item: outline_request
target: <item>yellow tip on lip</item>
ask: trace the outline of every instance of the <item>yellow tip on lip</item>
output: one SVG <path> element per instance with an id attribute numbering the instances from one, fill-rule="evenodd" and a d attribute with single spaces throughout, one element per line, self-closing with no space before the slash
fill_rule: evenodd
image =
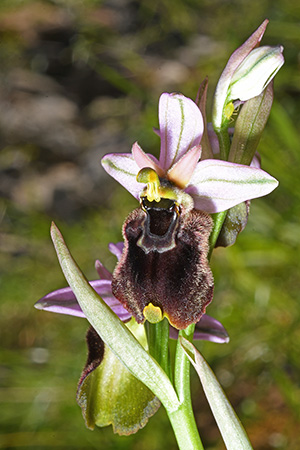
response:
<path id="1" fill-rule="evenodd" d="M 154 201 L 158 202 L 162 199 L 159 193 L 160 183 L 160 181 L 158 175 L 153 168 L 148 168 L 148 167 L 146 168 L 141 169 L 137 175 L 137 181 L 141 183 L 146 183 L 147 185 L 146 195 L 145 195 L 150 202 Z"/>
<path id="2" fill-rule="evenodd" d="M 151 303 L 150 303 L 144 308 L 143 313 L 143 314 L 146 320 L 153 324 L 157 323 L 163 320 L 164 316 L 163 315 L 161 308 L 157 306 L 155 306 Z"/>

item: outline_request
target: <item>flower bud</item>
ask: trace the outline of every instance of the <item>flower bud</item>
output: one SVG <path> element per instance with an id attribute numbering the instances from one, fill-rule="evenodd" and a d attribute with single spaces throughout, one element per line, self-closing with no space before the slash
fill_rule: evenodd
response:
<path id="1" fill-rule="evenodd" d="M 274 77 L 284 63 L 283 50 L 282 46 L 273 47 L 267 46 L 264 46 L 253 49 L 249 54 L 237 68 L 232 77 L 228 90 L 227 102 L 233 101 L 238 99 L 242 101 L 246 101 L 259 95 L 266 87 Z"/>
<path id="2" fill-rule="evenodd" d="M 237 49 L 233 53 L 230 57 L 222 73 L 217 85 L 214 98 L 212 121 L 214 129 L 217 134 L 223 129 L 227 129 L 230 123 L 232 115 L 237 104 L 233 100 L 238 100 L 242 102 L 246 101 L 259 95 L 267 86 L 284 63 L 283 50 L 283 46 L 271 47 L 266 46 L 260 47 L 259 46 L 269 20 L 265 20 L 249 38 Z"/>

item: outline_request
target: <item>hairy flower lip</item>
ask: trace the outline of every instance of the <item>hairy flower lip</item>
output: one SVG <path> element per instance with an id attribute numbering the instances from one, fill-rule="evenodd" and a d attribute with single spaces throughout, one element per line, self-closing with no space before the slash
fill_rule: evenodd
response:
<path id="1" fill-rule="evenodd" d="M 73 292 L 69 286 L 52 292 L 46 295 L 39 300 L 34 305 L 36 309 L 83 318 L 86 318 L 80 307 Z M 217 343 L 225 343 L 229 342 L 229 336 L 222 324 L 210 316 L 204 314 L 196 326 L 194 337 L 195 340 L 205 340 Z M 113 295 L 111 291 L 111 273 L 105 269 L 107 279 L 96 280 L 90 281 L 90 284 L 103 299 L 119 317 L 124 322 L 129 321 L 132 316 Z M 116 254 L 120 257 L 124 245 L 122 241 L 116 244 L 109 244 L 109 248 L 112 253 Z M 178 335 L 178 331 L 170 325 L 170 339 L 177 339 Z M 102 264 L 97 259 L 96 267 L 100 265 L 103 268 Z"/>
<path id="2" fill-rule="evenodd" d="M 139 207 L 131 212 L 124 223 L 122 231 L 125 243 L 123 254 L 113 273 L 112 291 L 115 296 L 132 314 L 138 323 L 143 323 L 146 319 L 153 321 L 148 315 L 148 307 L 150 303 L 155 308 L 160 308 L 163 317 L 167 317 L 171 325 L 178 329 L 184 329 L 192 323 L 197 323 L 205 312 L 207 306 L 212 300 L 214 287 L 213 276 L 208 263 L 207 256 L 209 248 L 209 237 L 213 224 L 211 217 L 205 212 L 182 207 L 182 211 L 177 220 L 177 228 L 167 237 L 171 240 L 161 248 L 161 244 L 145 233 L 145 214 Z M 143 234 L 149 239 L 146 243 L 139 240 Z M 157 220 L 162 220 L 158 215 Z"/>

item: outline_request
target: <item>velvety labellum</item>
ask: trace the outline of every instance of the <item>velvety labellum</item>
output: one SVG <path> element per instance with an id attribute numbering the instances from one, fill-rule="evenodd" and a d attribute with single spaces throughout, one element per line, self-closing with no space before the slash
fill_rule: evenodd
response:
<path id="1" fill-rule="evenodd" d="M 145 319 L 143 312 L 145 307 L 151 303 L 155 307 L 161 308 L 163 315 L 167 317 L 172 325 L 179 329 L 186 328 L 189 324 L 197 322 L 205 311 L 207 304 L 211 301 L 213 294 L 213 277 L 207 261 L 208 241 L 212 226 L 212 219 L 206 212 L 195 210 L 186 210 L 183 206 L 179 207 L 174 200 L 164 199 L 159 202 L 142 201 L 142 207 L 135 210 L 128 216 L 123 227 L 123 234 L 125 243 L 122 256 L 113 274 L 112 289 L 114 295 L 135 318 L 138 323 L 143 323 Z"/>

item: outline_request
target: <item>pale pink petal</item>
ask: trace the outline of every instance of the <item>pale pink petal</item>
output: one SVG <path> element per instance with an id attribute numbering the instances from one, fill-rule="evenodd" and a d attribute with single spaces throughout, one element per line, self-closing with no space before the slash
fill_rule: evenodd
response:
<path id="1" fill-rule="evenodd" d="M 197 165 L 189 185 L 185 190 L 188 193 L 193 197 L 195 208 L 211 213 L 223 211 L 228 209 L 244 201 L 263 196 L 273 191 L 278 186 L 278 181 L 262 170 L 252 167 L 241 165 L 219 160 L 204 160 Z"/>
<path id="2" fill-rule="evenodd" d="M 139 143 L 135 142 L 132 147 L 132 154 L 135 161 L 139 168 L 140 169 L 146 168 L 148 167 L 154 169 L 159 176 L 163 176 L 164 175 L 164 171 L 160 168 L 159 164 L 155 162 L 155 158 L 151 155 L 146 154 L 138 144 Z"/>
<path id="3" fill-rule="evenodd" d="M 34 306 L 38 309 L 45 310 L 51 312 L 75 316 L 84 318 L 85 316 L 73 292 L 69 286 L 52 292 L 40 299 Z M 119 317 L 122 321 L 127 321 L 131 316 L 124 308 L 118 300 L 112 295 L 111 288 L 111 281 L 107 280 L 96 280 L 88 282 L 103 299 L 106 303 Z"/>
<path id="4" fill-rule="evenodd" d="M 250 165 L 252 167 L 261 168 L 261 158 L 259 153 L 257 151 L 254 156 Z"/>
<path id="5" fill-rule="evenodd" d="M 167 178 L 179 187 L 183 189 L 187 186 L 190 180 L 201 155 L 201 146 L 195 146 L 182 156 L 180 160 L 171 167 L 167 174 Z"/>
<path id="6" fill-rule="evenodd" d="M 120 242 L 116 243 L 109 243 L 108 247 L 110 252 L 116 256 L 118 260 L 120 260 L 123 250 L 124 246 L 124 242 Z"/>
<path id="7" fill-rule="evenodd" d="M 206 340 L 211 342 L 220 343 L 229 343 L 229 338 L 228 334 L 226 330 L 221 323 L 212 317 L 205 314 L 201 317 L 200 321 L 196 323 L 195 331 L 193 336 L 193 340 Z M 178 339 L 178 330 L 170 326 L 170 339 Z"/>
<path id="8" fill-rule="evenodd" d="M 106 172 L 114 178 L 124 187 L 137 199 L 139 199 L 139 193 L 142 191 L 143 187 L 141 184 L 136 181 L 136 177 L 140 169 L 139 168 L 132 155 L 127 153 L 124 154 L 120 153 L 114 153 L 112 154 L 107 154 L 102 158 L 101 163 Z"/>
<path id="9" fill-rule="evenodd" d="M 174 164 L 190 149 L 195 146 L 199 145 L 203 132 L 203 121 L 201 113 L 197 105 L 190 99 L 180 94 L 169 94 L 165 93 L 161 95 L 159 103 L 159 119 L 161 142 L 161 149 L 159 161 L 160 165 L 165 172 Z"/>
<path id="10" fill-rule="evenodd" d="M 34 304 L 35 308 L 47 311 L 52 312 L 80 317 L 85 317 L 84 313 L 78 303 L 74 294 L 70 287 L 66 287 L 52 292 L 46 295 L 39 300 Z"/>
<path id="11" fill-rule="evenodd" d="M 220 154 L 220 152 L 219 141 L 217 135 L 214 130 L 213 127 L 212 123 L 210 121 L 207 126 L 207 131 L 213 154 L 213 157 L 217 159 Z"/>
<path id="12" fill-rule="evenodd" d="M 112 276 L 112 275 L 99 260 L 96 260 L 95 263 L 95 267 L 100 279 L 103 280 L 110 280 L 111 282 Z"/>
<path id="13" fill-rule="evenodd" d="M 158 128 L 154 127 L 153 128 L 153 132 L 160 138 L 161 137 L 160 132 L 160 130 Z"/>

